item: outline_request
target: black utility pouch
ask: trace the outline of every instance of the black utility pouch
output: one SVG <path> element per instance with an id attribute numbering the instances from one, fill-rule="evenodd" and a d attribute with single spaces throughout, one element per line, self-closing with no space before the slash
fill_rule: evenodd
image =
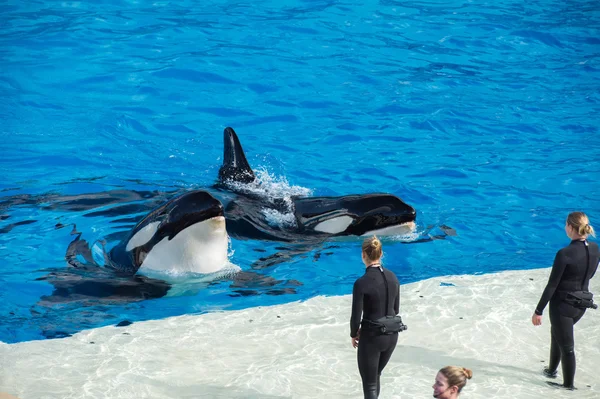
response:
<path id="1" fill-rule="evenodd" d="M 376 320 L 371 322 L 372 328 L 377 331 L 381 334 L 389 334 L 401 332 L 407 330 L 407 326 L 402 322 L 401 316 L 397 315 L 395 316 L 385 316 Z"/>
<path id="2" fill-rule="evenodd" d="M 582 309 L 589 309 L 587 308 L 597 309 L 597 305 L 593 301 L 593 293 L 586 291 L 574 291 L 572 292 L 567 292 L 565 298 L 565 302 L 575 307 Z"/>
<path id="3" fill-rule="evenodd" d="M 564 301 L 569 304 L 575 307 L 582 309 L 589 309 L 587 308 L 597 309 L 597 305 L 593 301 L 593 293 L 584 290 L 585 285 L 584 284 L 587 277 L 588 279 L 588 274 L 590 266 L 590 257 L 588 245 L 587 241 L 584 241 L 587 257 L 587 262 L 586 271 L 581 282 L 581 290 L 577 291 L 566 292 L 564 297 Z"/>

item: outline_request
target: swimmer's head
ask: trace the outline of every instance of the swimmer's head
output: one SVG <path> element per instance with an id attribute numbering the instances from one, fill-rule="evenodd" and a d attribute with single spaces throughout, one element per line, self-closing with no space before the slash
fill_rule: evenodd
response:
<path id="1" fill-rule="evenodd" d="M 589 235 L 595 237 L 595 232 L 592 226 L 590 225 L 589 220 L 586 214 L 582 212 L 573 212 L 568 215 L 566 222 L 565 229 L 569 237 L 574 238 L 573 235 L 576 234 L 577 236 L 585 238 Z M 571 232 L 575 234 L 569 234 L 571 230 Z"/>
<path id="2" fill-rule="evenodd" d="M 456 398 L 466 384 L 468 379 L 471 379 L 473 374 L 471 370 L 463 367 L 451 366 L 447 366 L 438 371 L 435 382 L 432 387 L 434 390 L 433 397 L 441 399 L 452 398 Z"/>
<path id="3" fill-rule="evenodd" d="M 373 236 L 364 240 L 362 246 L 362 254 L 363 260 L 367 265 L 379 261 L 381 258 L 383 253 L 382 249 L 382 245 L 379 239 L 375 236 Z"/>

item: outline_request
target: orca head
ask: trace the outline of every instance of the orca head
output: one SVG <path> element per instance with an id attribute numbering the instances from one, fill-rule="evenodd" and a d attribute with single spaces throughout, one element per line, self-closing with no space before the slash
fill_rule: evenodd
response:
<path id="1" fill-rule="evenodd" d="M 348 208 L 355 216 L 354 220 L 351 225 L 347 227 L 346 234 L 361 236 L 372 235 L 401 235 L 409 233 L 415 229 L 416 210 L 396 196 L 388 194 L 368 194 L 348 202 Z"/>
<path id="2" fill-rule="evenodd" d="M 364 195 L 351 195 L 340 197 L 321 197 L 295 198 L 294 202 L 296 219 L 299 225 L 306 229 L 310 229 L 316 232 L 334 235 L 345 236 L 350 235 L 357 236 L 374 235 L 402 235 L 413 231 L 415 227 L 416 213 L 415 209 L 394 195 L 386 194 L 366 194 Z"/>
<path id="3" fill-rule="evenodd" d="M 138 273 L 142 274 L 155 272 L 172 274 L 195 273 L 211 273 L 219 270 L 229 263 L 227 257 L 229 239 L 226 231 L 223 207 L 221 203 L 206 191 L 195 190 L 176 197 L 154 210 L 136 225 L 125 242 L 125 250 L 129 255 Z"/>
<path id="4" fill-rule="evenodd" d="M 219 184 L 225 184 L 229 182 L 252 183 L 256 178 L 248 162 L 236 133 L 231 127 L 224 128 L 224 144 L 223 163 L 219 171 Z"/>

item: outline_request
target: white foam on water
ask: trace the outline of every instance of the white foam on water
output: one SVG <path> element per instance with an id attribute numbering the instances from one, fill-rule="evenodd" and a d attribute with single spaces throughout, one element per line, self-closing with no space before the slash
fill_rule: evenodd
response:
<path id="1" fill-rule="evenodd" d="M 420 239 L 427 238 L 429 230 L 425 230 L 420 226 L 416 225 L 418 226 L 414 226 L 412 230 L 408 229 L 402 234 L 390 235 L 384 236 L 380 236 L 381 239 L 385 241 L 400 242 L 404 242 L 408 243 L 416 241 Z"/>
<path id="2" fill-rule="evenodd" d="M 228 180 L 227 185 L 237 191 L 256 194 L 263 196 L 270 199 L 289 198 L 292 196 L 308 196 L 312 195 L 312 190 L 304 187 L 290 185 L 286 178 L 283 176 L 278 176 L 272 175 L 265 167 L 260 167 L 255 170 L 256 181 L 249 183 L 242 183 Z"/>
<path id="3" fill-rule="evenodd" d="M 292 211 L 290 211 L 283 213 L 275 209 L 267 208 L 263 208 L 261 212 L 270 226 L 277 227 L 293 227 L 297 226 L 296 219 Z"/>
<path id="4" fill-rule="evenodd" d="M 292 199 L 293 196 L 312 196 L 312 190 L 304 187 L 290 185 L 286 178 L 282 176 L 275 176 L 268 172 L 265 168 L 259 167 L 255 172 L 256 180 L 251 183 L 243 183 L 232 181 L 225 182 L 234 191 L 261 196 L 270 202 L 274 206 L 273 208 L 267 207 L 261 210 L 267 221 L 271 226 L 288 227 L 292 227 L 296 226 L 296 220 L 294 214 L 294 209 Z"/>
<path id="5" fill-rule="evenodd" d="M 362 390 L 356 363 L 356 350 L 351 347 L 349 333 L 350 295 L 333 297 L 316 297 L 306 301 L 273 306 L 186 316 L 136 323 L 126 327 L 107 327 L 81 332 L 69 338 L 0 345 L 0 392 L 7 392 L 22 398 L 361 398 Z M 430 398 L 435 375 L 442 366 L 455 365 L 471 368 L 475 374 L 460 395 L 466 399 L 512 398 L 519 399 L 558 398 L 600 398 L 600 385 L 596 371 L 600 366 L 600 312 L 590 310 L 575 327 L 575 350 L 577 358 L 576 392 L 552 389 L 540 373 L 549 358 L 550 325 L 546 310 L 541 327 L 532 327 L 531 316 L 549 275 L 549 268 L 524 271 L 510 271 L 494 274 L 438 277 L 401 286 L 401 314 L 409 329 L 400 334 L 397 347 L 382 376 L 381 398 Z M 600 277 L 591 281 L 591 291 L 600 292 Z"/>

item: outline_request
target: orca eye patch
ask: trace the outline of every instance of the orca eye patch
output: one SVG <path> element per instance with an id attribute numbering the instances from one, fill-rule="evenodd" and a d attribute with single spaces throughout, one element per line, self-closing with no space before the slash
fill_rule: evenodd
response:
<path id="1" fill-rule="evenodd" d="M 161 222 L 159 220 L 154 222 L 150 223 L 135 233 L 135 234 L 128 242 L 126 248 L 127 251 L 130 251 L 145 244 L 152 239 L 158 229 Z"/>

